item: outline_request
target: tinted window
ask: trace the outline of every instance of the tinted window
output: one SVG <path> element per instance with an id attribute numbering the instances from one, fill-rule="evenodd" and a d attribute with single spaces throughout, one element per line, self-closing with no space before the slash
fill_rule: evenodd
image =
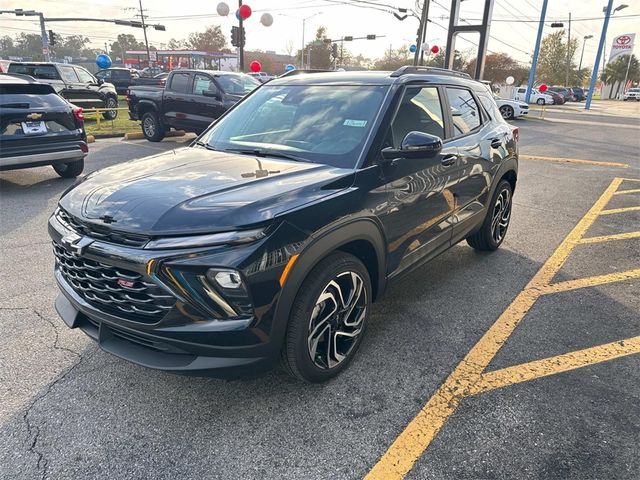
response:
<path id="1" fill-rule="evenodd" d="M 189 74 L 185 73 L 174 73 L 172 77 L 171 82 L 170 89 L 177 92 L 183 93 L 187 93 L 190 79 Z"/>
<path id="2" fill-rule="evenodd" d="M 476 128 L 481 124 L 481 120 L 478 107 L 469 90 L 454 88 L 447 88 L 447 92 L 454 128 L 454 137 L 468 133 Z"/>
<path id="3" fill-rule="evenodd" d="M 8 72 L 13 73 L 19 73 L 29 75 L 35 78 L 46 80 L 56 80 L 60 78 L 54 65 L 30 65 L 10 64 Z"/>
<path id="4" fill-rule="evenodd" d="M 73 68 L 69 66 L 60 66 L 60 72 L 63 80 L 68 83 L 75 83 L 79 82 L 79 80 Z"/>
<path id="5" fill-rule="evenodd" d="M 518 93 L 526 93 L 526 89 L 524 88 L 520 88 L 519 90 L 518 88 Z"/>
<path id="6" fill-rule="evenodd" d="M 237 95 L 244 95 L 251 92 L 255 88 L 260 85 L 260 82 L 254 78 L 247 75 L 220 75 L 215 78 L 223 90 L 227 93 Z"/>
<path id="7" fill-rule="evenodd" d="M 478 96 L 486 112 L 490 118 L 497 119 L 501 119 L 501 114 L 494 98 L 484 94 L 479 94 Z"/>
<path id="8" fill-rule="evenodd" d="M 112 76 L 112 71 L 108 70 L 102 70 L 100 71 L 99 71 L 95 74 L 96 78 L 106 80 L 110 80 Z"/>
<path id="9" fill-rule="evenodd" d="M 0 109 L 27 109 L 45 107 L 60 107 L 68 104 L 64 99 L 57 95 L 51 86 L 47 85 L 0 85 Z"/>
<path id="10" fill-rule="evenodd" d="M 343 86 L 336 88 L 329 86 L 271 86 L 267 84 L 238 105 L 213 126 L 205 141 L 216 150 L 242 149 L 251 151 L 256 149 L 293 155 L 304 161 L 316 162 L 343 168 L 354 168 L 370 132 L 389 86 Z"/>
<path id="11" fill-rule="evenodd" d="M 203 91 L 217 90 L 217 88 L 211 77 L 205 75 L 195 74 L 193 88 L 192 92 L 197 95 L 203 95 Z"/>
<path id="12" fill-rule="evenodd" d="M 95 80 L 93 76 L 87 71 L 81 68 L 77 67 L 76 66 L 75 70 L 80 82 L 83 83 L 95 83 Z"/>
<path id="13" fill-rule="evenodd" d="M 412 131 L 418 131 L 444 138 L 444 127 L 442 107 L 437 88 L 433 87 L 413 87 L 406 90 L 400 106 L 395 118 L 392 123 L 391 128 L 394 147 L 399 148 L 403 140 L 408 133 Z"/>
<path id="14" fill-rule="evenodd" d="M 127 71 L 121 70 L 113 70 L 112 73 L 112 78 L 116 80 L 128 80 L 129 78 L 129 74 Z"/>

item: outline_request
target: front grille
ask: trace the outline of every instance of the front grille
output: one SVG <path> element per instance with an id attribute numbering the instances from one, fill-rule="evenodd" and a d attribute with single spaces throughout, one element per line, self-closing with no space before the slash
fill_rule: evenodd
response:
<path id="1" fill-rule="evenodd" d="M 149 240 L 148 236 L 116 231 L 108 227 L 103 227 L 83 222 L 64 211 L 63 209 L 59 208 L 56 214 L 57 218 L 61 223 L 65 224 L 78 233 L 99 240 L 121 245 L 136 247 L 143 247 Z"/>
<path id="2" fill-rule="evenodd" d="M 177 299 L 147 278 L 137 273 L 123 269 L 114 267 L 78 256 L 54 242 L 53 246 L 58 266 L 64 278 L 80 296 L 90 304 L 100 310 L 123 318 L 148 323 L 157 323 L 174 305 Z"/>

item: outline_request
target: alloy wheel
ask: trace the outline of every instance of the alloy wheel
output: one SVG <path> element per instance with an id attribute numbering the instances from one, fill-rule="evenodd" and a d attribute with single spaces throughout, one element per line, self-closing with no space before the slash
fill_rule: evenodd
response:
<path id="1" fill-rule="evenodd" d="M 502 118 L 507 120 L 512 118 L 513 114 L 511 107 L 507 106 L 508 105 L 504 105 L 499 109 L 502 116 Z"/>
<path id="2" fill-rule="evenodd" d="M 156 128 L 154 120 L 150 117 L 146 117 L 143 122 L 143 126 L 144 132 L 147 137 L 153 137 L 155 133 Z"/>
<path id="3" fill-rule="evenodd" d="M 491 224 L 491 234 L 494 241 L 497 244 L 501 242 L 505 235 L 510 221 L 511 205 L 511 191 L 507 188 L 503 188 L 497 198 L 494 206 Z"/>
<path id="4" fill-rule="evenodd" d="M 310 318 L 307 341 L 309 354 L 315 366 L 321 369 L 331 369 L 337 366 L 347 358 L 357 343 L 358 337 L 362 334 L 368 306 L 367 290 L 362 279 L 359 274 L 351 271 L 341 273 L 329 282 L 318 297 Z"/>
<path id="5" fill-rule="evenodd" d="M 118 104 L 117 105 L 117 100 L 113 98 L 109 98 L 106 103 L 106 108 L 117 108 Z M 109 109 L 108 114 L 115 118 L 115 115 L 117 115 L 117 111 L 115 110 L 110 110 Z"/>

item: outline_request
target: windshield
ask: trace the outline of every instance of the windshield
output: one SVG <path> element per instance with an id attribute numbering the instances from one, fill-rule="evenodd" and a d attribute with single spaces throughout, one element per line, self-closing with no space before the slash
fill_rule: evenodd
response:
<path id="1" fill-rule="evenodd" d="M 242 95 L 246 95 L 260 85 L 260 82 L 248 75 L 220 75 L 216 76 L 216 80 L 225 92 L 229 94 Z"/>
<path id="2" fill-rule="evenodd" d="M 266 84 L 240 104 L 214 125 L 204 140 L 210 148 L 218 150 L 240 150 L 288 153 L 304 161 L 326 164 L 342 168 L 355 168 L 357 162 L 376 115 L 380 109 L 388 86 L 270 86 Z"/>

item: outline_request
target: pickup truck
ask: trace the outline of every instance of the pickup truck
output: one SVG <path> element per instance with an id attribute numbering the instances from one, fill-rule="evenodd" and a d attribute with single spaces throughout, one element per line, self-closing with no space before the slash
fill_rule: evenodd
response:
<path id="1" fill-rule="evenodd" d="M 12 62 L 7 67 L 8 73 L 27 75 L 43 83 L 51 85 L 58 94 L 74 105 L 84 109 L 101 108 L 118 108 L 117 92 L 113 84 L 105 83 L 103 79 L 96 79 L 92 74 L 82 67 L 75 65 L 50 62 Z M 109 110 L 102 114 L 105 119 L 112 120 L 117 117 L 117 110 Z"/>
<path id="2" fill-rule="evenodd" d="M 126 68 L 118 67 L 99 70 L 95 75 L 97 78 L 113 84 L 118 94 L 125 94 L 128 88 L 132 86 L 145 85 L 164 86 L 164 79 L 155 78 L 141 77 L 137 71 Z"/>
<path id="3" fill-rule="evenodd" d="M 144 86 L 134 86 L 128 89 L 126 96 L 131 120 L 140 120 L 143 134 L 149 141 L 160 142 L 171 127 L 199 134 L 243 97 L 257 87 L 261 83 L 246 74 L 220 71 L 181 69 L 170 73 L 163 88 Z"/>

